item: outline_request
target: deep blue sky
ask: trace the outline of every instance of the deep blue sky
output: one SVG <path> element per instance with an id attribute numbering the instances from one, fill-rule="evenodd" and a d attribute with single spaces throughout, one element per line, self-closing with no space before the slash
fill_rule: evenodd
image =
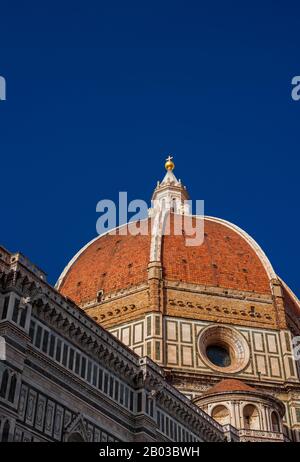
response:
<path id="1" fill-rule="evenodd" d="M 149 199 L 157 180 L 164 176 L 164 157 L 170 152 L 174 155 L 177 175 L 186 184 L 193 199 L 205 199 L 206 214 L 230 220 L 243 228 L 257 240 L 269 257 L 276 271 L 300 296 L 299 263 L 299 149 L 300 103 L 291 99 L 291 78 L 300 74 L 300 7 L 297 1 L 162 1 L 24 1 L 2 0 L 0 10 L 0 74 L 7 79 L 7 102 L 0 102 L 1 243 L 11 251 L 21 251 L 48 273 L 49 281 L 54 283 L 64 266 L 77 250 L 96 234 L 96 202 L 103 198 L 117 199 L 118 191 L 128 191 L 129 198 Z"/>

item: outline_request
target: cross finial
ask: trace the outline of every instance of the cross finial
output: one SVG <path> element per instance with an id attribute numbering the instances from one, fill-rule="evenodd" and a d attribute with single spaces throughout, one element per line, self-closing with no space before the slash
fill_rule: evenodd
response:
<path id="1" fill-rule="evenodd" d="M 165 166 L 166 170 L 168 170 L 172 171 L 175 167 L 175 165 L 173 161 L 173 157 L 169 155 L 166 160 Z"/>

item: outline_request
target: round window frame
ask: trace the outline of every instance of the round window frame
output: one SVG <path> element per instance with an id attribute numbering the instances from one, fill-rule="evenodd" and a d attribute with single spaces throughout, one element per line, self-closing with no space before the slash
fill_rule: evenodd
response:
<path id="1" fill-rule="evenodd" d="M 212 370 L 224 373 L 231 373 L 233 374 L 244 370 L 247 366 L 250 360 L 250 349 L 247 341 L 241 333 L 232 327 L 219 325 L 206 326 L 202 331 L 200 331 L 197 344 L 198 346 L 198 353 L 205 364 Z M 231 362 L 230 366 L 216 366 L 208 357 L 206 351 L 208 347 L 214 345 L 223 347 L 229 351 Z"/>

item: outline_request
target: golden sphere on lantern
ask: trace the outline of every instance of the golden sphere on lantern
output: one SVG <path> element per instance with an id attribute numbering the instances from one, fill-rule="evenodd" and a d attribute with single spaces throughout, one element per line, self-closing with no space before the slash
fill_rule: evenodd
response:
<path id="1" fill-rule="evenodd" d="M 175 167 L 175 165 L 173 161 L 172 162 L 173 157 L 169 156 L 168 157 L 166 160 L 165 166 L 166 170 L 168 170 L 172 171 Z"/>

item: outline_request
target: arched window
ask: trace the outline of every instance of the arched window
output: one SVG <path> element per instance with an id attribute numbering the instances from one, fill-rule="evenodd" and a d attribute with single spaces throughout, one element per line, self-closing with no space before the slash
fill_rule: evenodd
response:
<path id="1" fill-rule="evenodd" d="M 8 420 L 7 420 L 4 425 L 2 435 L 2 442 L 8 442 L 9 437 L 10 425 Z"/>
<path id="2" fill-rule="evenodd" d="M 256 430 L 260 430 L 260 422 L 259 413 L 257 407 L 251 404 L 249 404 L 244 407 L 243 411 L 244 427 L 245 429 Z"/>
<path id="3" fill-rule="evenodd" d="M 15 299 L 13 312 L 12 319 L 16 324 L 18 320 L 19 309 L 20 301 L 19 299 Z"/>
<path id="4" fill-rule="evenodd" d="M 177 213 L 177 202 L 175 198 L 173 198 L 172 201 L 171 211 L 175 213 Z"/>
<path id="5" fill-rule="evenodd" d="M 14 402 L 15 393 L 17 380 L 15 375 L 14 374 L 11 378 L 10 387 L 8 398 L 8 399 L 10 402 Z"/>
<path id="6" fill-rule="evenodd" d="M 9 304 L 9 302 L 10 296 L 6 296 L 8 297 L 5 297 L 4 302 L 2 313 L 2 319 L 4 319 L 8 316 L 7 315 Z"/>
<path id="7" fill-rule="evenodd" d="M 6 392 L 8 383 L 9 373 L 8 375 L 8 370 L 6 369 L 3 374 L 2 377 L 2 381 L 0 391 L 0 397 L 5 398 L 6 396 Z"/>
<path id="8" fill-rule="evenodd" d="M 22 311 L 21 313 L 20 320 L 20 326 L 24 328 L 26 323 L 27 312 L 28 310 L 26 306 Z"/>
<path id="9" fill-rule="evenodd" d="M 67 439 L 68 442 L 83 442 L 85 441 L 81 434 L 78 432 L 74 432 L 70 434 Z"/>
<path id="10" fill-rule="evenodd" d="M 278 414 L 274 411 L 273 411 L 271 415 L 272 429 L 275 432 L 280 432 L 280 422 Z"/>
<path id="11" fill-rule="evenodd" d="M 222 425 L 226 425 L 230 424 L 230 414 L 228 408 L 223 405 L 217 405 L 213 410 L 211 415 L 218 423 Z"/>

